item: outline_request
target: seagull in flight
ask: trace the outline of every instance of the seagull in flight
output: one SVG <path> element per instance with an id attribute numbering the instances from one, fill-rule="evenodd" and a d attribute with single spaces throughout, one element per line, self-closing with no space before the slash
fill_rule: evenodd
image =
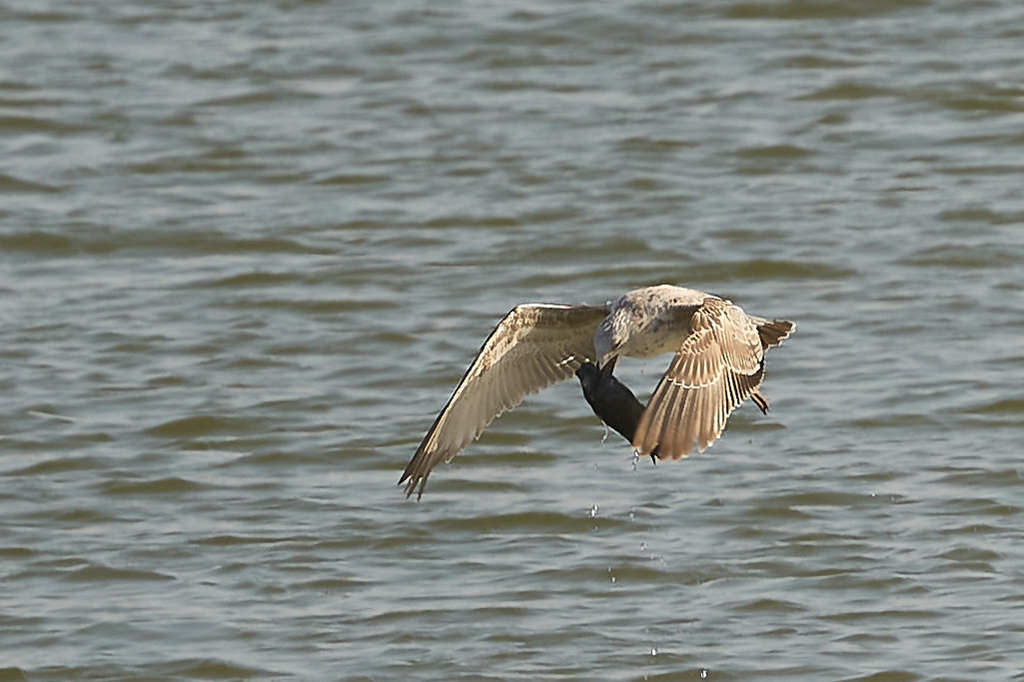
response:
<path id="1" fill-rule="evenodd" d="M 795 330 L 795 322 L 751 316 L 731 301 L 697 290 L 664 284 L 632 290 L 602 306 L 523 303 L 511 309 L 492 331 L 415 452 L 399 480 L 407 497 L 416 493 L 419 500 L 431 472 L 440 461 L 448 462 L 479 436 L 497 415 L 519 404 L 526 395 L 577 374 L 587 400 L 599 417 L 629 439 L 638 454 L 674 460 L 705 449 L 721 436 L 728 416 L 749 397 L 766 413 L 769 401 L 758 391 L 764 377 L 764 350 L 777 345 Z M 611 374 L 620 356 L 648 358 L 671 352 L 675 355 L 645 407 Z"/>

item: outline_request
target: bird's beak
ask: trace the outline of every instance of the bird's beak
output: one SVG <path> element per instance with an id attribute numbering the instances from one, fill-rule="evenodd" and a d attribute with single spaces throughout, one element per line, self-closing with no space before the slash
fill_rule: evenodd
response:
<path id="1" fill-rule="evenodd" d="M 612 355 L 609 359 L 605 360 L 601 366 L 601 371 L 603 375 L 607 376 L 611 375 L 617 362 L 619 355 Z"/>

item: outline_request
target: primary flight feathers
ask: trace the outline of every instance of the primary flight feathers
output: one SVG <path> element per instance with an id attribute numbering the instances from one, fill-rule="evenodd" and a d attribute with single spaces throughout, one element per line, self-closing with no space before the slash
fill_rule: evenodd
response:
<path id="1" fill-rule="evenodd" d="M 493 330 L 413 455 L 401 478 L 407 496 L 422 495 L 429 474 L 440 461 L 450 461 L 498 415 L 520 403 L 524 396 L 572 376 L 585 363 L 595 363 L 618 398 L 600 409 L 586 396 L 603 421 L 636 424 L 631 443 L 641 453 L 676 459 L 688 455 L 695 445 L 700 452 L 718 438 L 730 413 L 749 397 L 765 411 L 768 403 L 757 390 L 764 376 L 764 349 L 776 345 L 793 331 L 795 323 L 750 316 L 730 302 L 699 291 L 666 285 L 630 291 L 606 306 L 538 304 L 522 304 L 512 309 Z M 676 355 L 636 423 L 636 405 L 622 396 L 630 391 L 610 375 L 618 356 L 649 357 L 672 351 Z M 630 415 L 618 415 L 618 409 L 630 411 Z"/>

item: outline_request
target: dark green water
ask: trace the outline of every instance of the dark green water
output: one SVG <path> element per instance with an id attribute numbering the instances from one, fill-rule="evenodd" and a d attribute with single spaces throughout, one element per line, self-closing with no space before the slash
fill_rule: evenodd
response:
<path id="1" fill-rule="evenodd" d="M 1024 680 L 1024 343 L 1024 89 L 1021 65 L 1024 11 L 1016 2 L 777 2 L 457 4 L 185 2 L 4 4 L 0 12 L 0 534 L 0 680 L 350 679 L 355 680 Z M 601 302 L 629 289 L 663 281 L 725 294 L 756 314 L 796 319 L 799 332 L 770 355 L 764 391 L 775 409 L 765 418 L 750 404 L 734 414 L 724 437 L 704 455 L 653 467 L 603 430 L 570 382 L 529 398 L 432 479 L 421 503 L 406 501 L 394 482 L 487 333 L 519 301 Z M 619 366 L 644 400 L 670 358 Z"/>

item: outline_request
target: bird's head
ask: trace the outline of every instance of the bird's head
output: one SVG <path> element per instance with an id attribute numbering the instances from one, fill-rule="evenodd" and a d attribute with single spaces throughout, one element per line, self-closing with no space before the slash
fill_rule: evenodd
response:
<path id="1" fill-rule="evenodd" d="M 601 375 L 601 371 L 596 364 L 589 362 L 583 362 L 575 373 L 578 378 L 586 395 L 592 393 L 599 383 Z"/>
<path id="2" fill-rule="evenodd" d="M 580 381 L 585 397 L 590 401 L 606 390 L 613 380 L 612 375 L 618 356 L 614 356 L 600 369 L 596 364 L 589 362 L 582 363 L 576 371 L 576 375 Z"/>

